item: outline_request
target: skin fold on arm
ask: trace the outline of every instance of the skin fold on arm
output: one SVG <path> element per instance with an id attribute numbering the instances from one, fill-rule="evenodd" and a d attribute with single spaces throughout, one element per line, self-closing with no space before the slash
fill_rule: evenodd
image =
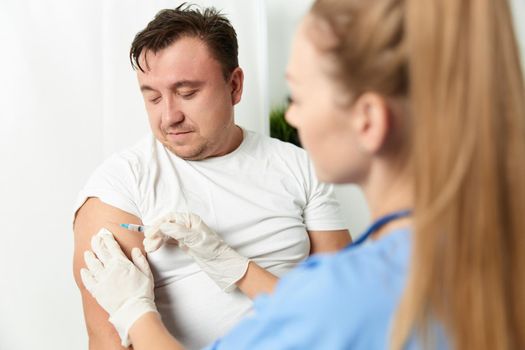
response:
<path id="1" fill-rule="evenodd" d="M 113 326 L 108 320 L 108 315 L 85 288 L 81 280 L 79 270 L 85 266 L 83 253 L 91 248 L 91 237 L 104 227 L 113 233 L 125 254 L 130 258 L 130 252 L 133 247 L 139 247 L 143 252 L 143 234 L 129 231 L 119 227 L 119 223 L 127 223 L 142 224 L 138 217 L 104 203 L 97 198 L 89 198 L 78 211 L 74 223 L 74 256 L 73 267 L 75 280 L 81 293 L 85 320 L 89 338 L 89 350 L 121 350 L 126 348 L 121 346 L 119 337 Z"/>

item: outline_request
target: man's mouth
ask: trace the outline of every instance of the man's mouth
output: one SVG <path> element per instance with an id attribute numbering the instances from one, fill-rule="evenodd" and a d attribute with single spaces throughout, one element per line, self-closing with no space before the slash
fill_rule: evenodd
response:
<path id="1" fill-rule="evenodd" d="M 166 133 L 166 137 L 167 139 L 172 141 L 173 142 L 184 142 L 188 141 L 187 139 L 192 132 L 194 131 L 188 130 L 184 131 L 171 131 Z"/>

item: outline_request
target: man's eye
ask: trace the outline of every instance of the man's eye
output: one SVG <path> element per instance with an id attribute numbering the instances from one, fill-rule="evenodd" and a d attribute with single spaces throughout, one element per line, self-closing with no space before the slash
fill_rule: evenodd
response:
<path id="1" fill-rule="evenodd" d="M 290 96 L 287 96 L 287 102 L 288 106 L 293 104 L 294 103 L 294 99 Z"/>
<path id="2" fill-rule="evenodd" d="M 187 99 L 189 99 L 193 97 L 197 92 L 197 90 L 193 90 L 189 91 L 183 91 L 179 92 L 179 94 L 182 98 Z"/>
<path id="3" fill-rule="evenodd" d="M 160 102 L 161 98 L 160 95 L 159 97 L 153 98 L 149 100 L 151 103 L 156 104 Z"/>

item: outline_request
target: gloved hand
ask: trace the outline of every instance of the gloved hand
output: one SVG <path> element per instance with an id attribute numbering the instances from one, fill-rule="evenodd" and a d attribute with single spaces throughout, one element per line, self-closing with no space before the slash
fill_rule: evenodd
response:
<path id="1" fill-rule="evenodd" d="M 173 213 L 167 215 L 145 231 L 144 247 L 148 253 L 156 250 L 170 238 L 175 239 L 180 247 L 185 251 L 220 288 L 229 293 L 236 288 L 235 283 L 245 275 L 250 260 L 239 254 L 223 241 L 221 237 L 207 226 L 198 215 L 187 213 Z"/>
<path id="2" fill-rule="evenodd" d="M 127 258 L 114 238 L 111 232 L 103 228 L 91 240 L 92 251 L 85 251 L 84 256 L 87 268 L 80 269 L 81 278 L 86 288 L 103 308 L 110 314 L 109 320 L 115 327 L 120 337 L 123 346 L 127 347 L 131 344 L 128 334 L 130 328 L 139 317 L 148 312 L 158 313 L 154 302 L 153 281 L 153 276 L 146 259 L 138 248 L 132 248 L 132 262 Z"/>

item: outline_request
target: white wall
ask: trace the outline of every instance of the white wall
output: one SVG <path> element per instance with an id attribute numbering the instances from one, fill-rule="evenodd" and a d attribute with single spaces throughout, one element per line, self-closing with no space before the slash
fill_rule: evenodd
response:
<path id="1" fill-rule="evenodd" d="M 268 19 L 268 44 L 269 60 L 268 58 L 269 70 L 270 106 L 278 106 L 285 103 L 288 90 L 284 77 L 290 48 L 295 29 L 303 15 L 306 13 L 314 0 L 289 0 L 285 1 L 279 0 L 266 0 Z"/>
<path id="2" fill-rule="evenodd" d="M 514 28 L 517 33 L 521 51 L 522 67 L 524 67 L 524 75 L 525 73 L 525 0 L 511 0 L 511 3 L 514 16 Z"/>
<path id="3" fill-rule="evenodd" d="M 71 267 L 72 246 L 71 207 L 74 196 L 85 179 L 85 173 L 99 162 L 103 148 L 102 142 L 94 143 L 92 139 L 100 139 L 102 85 L 97 69 L 100 57 L 96 53 L 101 26 L 100 7 L 84 2 L 71 7 L 65 1 L 27 2 L 25 6 L 15 1 L 3 1 L 0 10 L 0 39 L 4 48 L 0 60 L 2 71 L 2 83 L 0 87 L 0 157 L 2 164 L 0 175 L 1 198 L 0 220 L 3 224 L 0 260 L 0 349 L 86 349 L 85 333 L 78 294 L 72 278 Z"/>
<path id="4" fill-rule="evenodd" d="M 73 204 L 77 193 L 93 170 L 108 155 L 131 144 L 149 128 L 135 77 L 128 60 L 128 50 L 135 33 L 144 26 L 160 8 L 176 6 L 181 1 L 103 0 L 84 1 L 80 0 L 3 0 L 0 4 L 0 40 L 2 44 L 0 98 L 0 199 L 0 221 L 2 225 L 0 261 L 0 350 L 30 349 L 57 350 L 87 349 L 87 342 L 79 293 L 73 279 L 72 270 L 73 235 L 71 225 Z M 267 57 L 265 49 L 266 25 L 264 2 L 256 0 L 192 1 L 224 9 L 238 31 L 240 50 L 240 62 L 245 71 L 246 82 L 243 100 L 236 110 L 237 121 L 246 128 L 267 133 Z"/>

